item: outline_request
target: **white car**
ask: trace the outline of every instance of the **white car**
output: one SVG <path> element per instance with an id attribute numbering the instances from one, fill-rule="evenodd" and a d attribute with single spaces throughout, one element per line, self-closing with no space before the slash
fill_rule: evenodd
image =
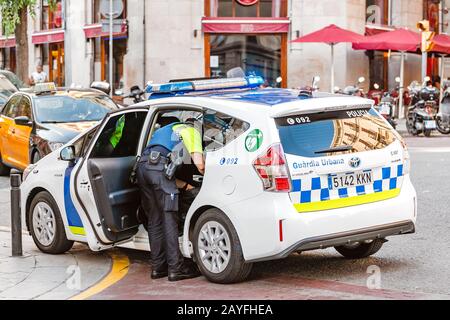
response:
<path id="1" fill-rule="evenodd" d="M 52 254 L 64 253 L 71 248 L 74 241 L 87 243 L 92 250 L 97 251 L 119 246 L 149 249 L 139 212 L 139 190 L 129 179 L 135 161 L 147 144 L 153 132 L 163 124 L 195 119 L 203 125 L 206 166 L 205 174 L 202 179 L 188 163 L 180 170 L 188 180 L 200 187 L 200 191 L 187 213 L 179 245 L 184 256 L 194 258 L 203 274 L 211 281 L 219 283 L 232 283 L 245 280 L 255 262 L 285 258 L 296 252 L 334 247 L 346 258 L 364 258 L 376 253 L 390 236 L 414 233 L 416 221 L 416 192 L 410 180 L 410 159 L 404 141 L 373 108 L 373 102 L 362 98 L 278 89 L 259 89 L 262 79 L 256 77 L 238 79 L 196 81 L 150 86 L 151 99 L 133 107 L 111 113 L 97 126 L 25 170 L 21 190 L 21 206 L 28 228 L 40 250 Z M 115 149 L 105 147 L 119 123 L 123 124 L 122 138 Z"/>

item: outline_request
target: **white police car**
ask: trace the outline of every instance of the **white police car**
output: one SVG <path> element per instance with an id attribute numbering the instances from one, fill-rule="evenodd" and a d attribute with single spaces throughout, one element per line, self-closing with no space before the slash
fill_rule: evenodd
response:
<path id="1" fill-rule="evenodd" d="M 187 214 L 180 243 L 183 256 L 193 257 L 204 275 L 213 282 L 230 283 L 244 280 L 250 272 L 254 262 L 284 258 L 295 252 L 335 247 L 346 258 L 365 258 L 377 252 L 389 236 L 414 233 L 416 220 L 416 193 L 409 176 L 410 158 L 403 140 L 373 108 L 372 101 L 362 98 L 278 89 L 260 89 L 261 77 L 241 78 L 182 82 L 148 87 L 151 99 L 136 106 L 109 114 L 100 125 L 83 134 L 25 171 L 21 188 L 22 209 L 29 229 L 39 249 L 46 253 L 57 254 L 70 250 L 74 241 L 86 242 L 93 251 L 105 250 L 114 246 L 148 247 L 138 214 L 139 190 L 128 181 L 133 164 L 157 128 L 168 123 L 196 119 L 203 125 L 206 163 L 205 177 L 201 180 L 187 164 L 186 179 L 202 188 Z M 120 121 L 124 122 L 121 140 L 114 149 L 104 147 Z"/>

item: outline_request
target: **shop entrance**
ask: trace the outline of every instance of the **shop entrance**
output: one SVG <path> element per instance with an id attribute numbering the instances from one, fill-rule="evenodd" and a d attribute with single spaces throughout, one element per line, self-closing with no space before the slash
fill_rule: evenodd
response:
<path id="1" fill-rule="evenodd" d="M 112 89 L 114 90 L 123 89 L 124 83 L 124 58 L 127 51 L 127 38 L 119 39 L 115 38 L 113 44 L 113 79 L 112 77 L 114 87 Z M 102 38 L 101 55 L 101 79 L 105 80 L 110 83 L 109 68 L 109 38 Z"/>
<path id="2" fill-rule="evenodd" d="M 283 79 L 282 62 L 283 35 L 236 35 L 210 35 L 210 64 L 211 76 L 216 77 L 221 77 L 226 76 L 226 72 L 231 69 L 237 67 L 241 67 L 246 73 L 261 76 L 266 80 L 266 85 L 273 87 L 280 87 Z"/>
<path id="3" fill-rule="evenodd" d="M 64 43 L 62 42 L 60 43 L 55 43 L 49 44 L 49 81 L 55 83 L 56 85 L 61 87 L 65 85 L 65 73 L 64 62 L 65 64 L 64 57 Z"/>

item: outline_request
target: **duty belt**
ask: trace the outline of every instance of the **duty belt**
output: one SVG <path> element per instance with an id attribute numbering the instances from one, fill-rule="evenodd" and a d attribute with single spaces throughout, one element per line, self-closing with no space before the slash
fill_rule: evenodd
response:
<path id="1" fill-rule="evenodd" d="M 168 164 L 170 161 L 170 159 L 162 155 L 158 152 L 152 152 L 150 155 L 142 156 L 139 161 L 140 163 L 144 163 L 148 162 L 150 164 Z"/>

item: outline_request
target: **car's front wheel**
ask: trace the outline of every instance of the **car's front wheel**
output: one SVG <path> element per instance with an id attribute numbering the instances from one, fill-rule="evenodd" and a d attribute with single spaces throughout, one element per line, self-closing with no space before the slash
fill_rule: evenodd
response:
<path id="1" fill-rule="evenodd" d="M 37 247 L 43 252 L 49 254 L 61 254 L 69 251 L 72 247 L 74 242 L 67 239 L 63 223 L 60 212 L 56 203 L 52 196 L 47 192 L 41 192 L 35 196 L 31 203 L 28 213 L 28 225 L 29 225 L 32 237 Z"/>
<path id="2" fill-rule="evenodd" d="M 245 262 L 239 238 L 235 229 L 228 217 L 217 209 L 209 209 L 197 220 L 194 230 L 194 237 L 193 239 L 195 260 L 203 275 L 210 281 L 215 283 L 226 284 L 242 282 L 247 278 L 252 269 L 252 264 Z"/>
<path id="3" fill-rule="evenodd" d="M 373 255 L 379 251 L 382 247 L 386 240 L 382 239 L 378 239 L 370 242 L 363 242 L 344 246 L 336 247 L 336 251 L 346 258 L 351 259 L 360 259 L 367 258 Z"/>

